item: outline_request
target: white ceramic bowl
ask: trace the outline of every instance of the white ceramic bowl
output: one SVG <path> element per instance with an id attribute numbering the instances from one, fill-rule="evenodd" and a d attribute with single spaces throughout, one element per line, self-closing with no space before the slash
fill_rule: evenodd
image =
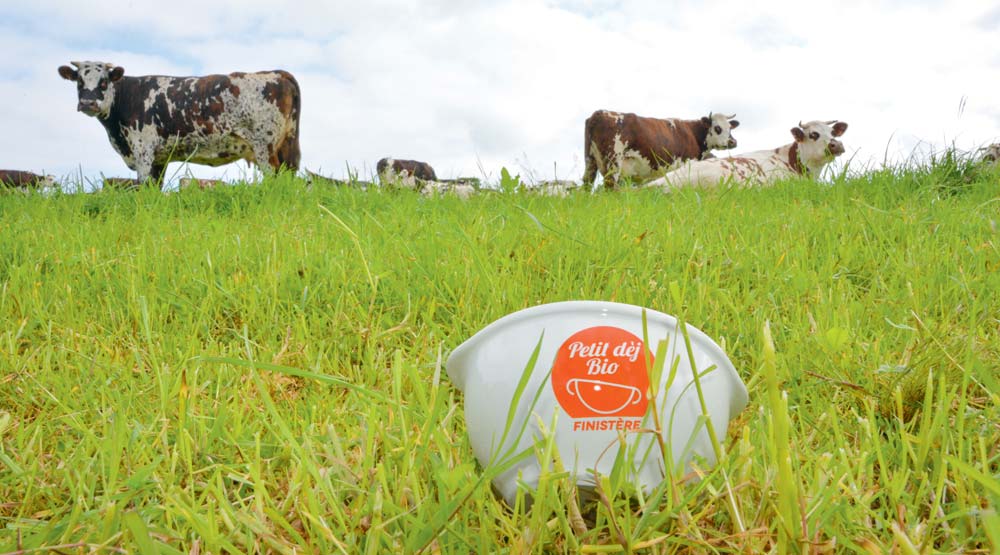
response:
<path id="1" fill-rule="evenodd" d="M 645 308 L 649 346 L 643 350 L 642 306 L 596 301 L 566 301 L 524 309 L 493 322 L 456 348 L 445 365 L 451 380 L 464 392 L 466 424 L 475 456 L 485 467 L 495 463 L 498 453 L 528 449 L 541 435 L 539 420 L 548 428 L 556 415 L 555 440 L 563 462 L 581 487 L 593 486 L 592 470 L 610 474 L 619 449 L 619 431 L 624 431 L 632 456 L 632 476 L 636 484 L 648 491 L 657 486 L 668 472 L 683 470 L 696 455 L 707 465 L 715 464 L 715 454 L 705 426 L 698 423 L 702 413 L 684 340 L 675 317 Z M 715 368 L 700 379 L 709 416 L 720 439 L 724 439 L 728 423 L 749 402 L 746 388 L 727 356 L 711 338 L 687 324 L 695 365 L 700 375 L 711 367 Z M 652 357 L 660 340 L 668 341 L 656 404 L 666 444 L 670 447 L 672 466 L 666 466 L 652 434 L 631 431 L 654 428 L 648 396 L 649 386 L 645 349 Z M 536 487 L 540 471 L 539 461 L 531 457 L 493 479 L 495 486 L 509 504 L 515 500 L 519 479 L 530 487 Z M 539 356 L 519 402 L 504 444 L 499 446 L 517 386 L 541 337 Z M 673 360 L 678 363 L 675 377 L 669 389 L 665 387 Z M 541 392 L 533 411 L 531 405 L 537 391 Z"/>

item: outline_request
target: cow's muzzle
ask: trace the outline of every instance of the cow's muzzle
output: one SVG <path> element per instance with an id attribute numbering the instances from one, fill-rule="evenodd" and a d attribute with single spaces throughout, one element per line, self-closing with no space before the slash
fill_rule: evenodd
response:
<path id="1" fill-rule="evenodd" d="M 831 140 L 828 147 L 829 152 L 834 156 L 838 156 L 844 153 L 845 149 L 843 145 L 840 141 L 835 140 Z"/>
<path id="2" fill-rule="evenodd" d="M 100 112 L 99 106 L 97 102 L 87 101 L 80 101 L 78 104 L 78 111 L 90 116 L 94 116 Z"/>
<path id="3" fill-rule="evenodd" d="M 736 147 L 737 143 L 736 139 L 732 138 L 731 137 L 728 141 L 727 146 L 731 149 Z"/>

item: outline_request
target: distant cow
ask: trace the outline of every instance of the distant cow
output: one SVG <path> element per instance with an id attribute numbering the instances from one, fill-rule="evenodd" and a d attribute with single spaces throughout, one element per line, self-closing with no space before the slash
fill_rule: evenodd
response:
<path id="1" fill-rule="evenodd" d="M 187 177 L 179 179 L 179 185 L 178 189 L 181 190 L 196 188 L 202 190 L 210 189 L 227 184 L 223 180 Z"/>
<path id="2" fill-rule="evenodd" d="M 48 189 L 54 187 L 54 178 L 51 176 L 45 176 L 26 171 L 14 170 L 0 170 L 0 190 L 5 189 L 16 189 L 22 191 L 26 191 L 38 189 Z"/>
<path id="3" fill-rule="evenodd" d="M 576 182 L 565 180 L 551 180 L 549 181 L 542 181 L 524 189 L 525 192 L 545 196 L 568 197 L 572 191 L 580 189 L 580 185 Z"/>
<path id="4" fill-rule="evenodd" d="M 396 160 L 392 158 L 384 158 L 378 161 L 376 168 L 377 173 L 383 184 L 392 183 L 400 179 L 407 187 L 415 188 L 414 178 L 425 181 L 437 181 L 436 175 L 432 167 L 428 163 L 411 160 Z"/>
<path id="5" fill-rule="evenodd" d="M 704 158 L 713 149 L 730 149 L 736 147 L 738 141 L 730 134 L 739 124 L 734 115 L 712 114 L 697 120 L 663 119 L 643 117 L 630 113 L 622 113 L 600 110 L 593 113 L 585 122 L 585 173 L 583 177 L 584 184 L 592 184 L 598 171 L 604 178 L 605 187 L 613 187 L 622 178 L 629 177 L 640 180 L 649 177 L 658 169 L 668 167 L 677 161 Z"/>
<path id="6" fill-rule="evenodd" d="M 463 199 L 466 199 L 474 195 L 478 192 L 478 188 L 470 182 L 463 182 L 459 180 L 445 180 L 441 181 L 425 180 L 420 183 L 419 191 L 422 195 L 431 197 L 451 194 Z"/>
<path id="7" fill-rule="evenodd" d="M 297 169 L 300 161 L 299 141 L 300 89 L 293 75 L 281 70 L 253 73 L 235 73 L 200 77 L 126 76 L 122 67 L 100 62 L 71 62 L 76 69 L 66 66 L 58 67 L 59 75 L 78 84 L 78 111 L 97 118 L 105 128 L 113 148 L 120 154 L 128 167 L 136 171 L 139 181 L 161 178 L 168 161 L 182 161 L 217 166 L 241 159 L 255 163 L 266 175 L 281 168 Z"/>
<path id="8" fill-rule="evenodd" d="M 766 184 L 775 180 L 797 176 L 816 177 L 824 167 L 845 151 L 843 144 L 835 138 L 842 136 L 848 127 L 847 123 L 834 120 L 825 122 L 814 121 L 791 128 L 795 142 L 775 149 L 751 152 L 730 157 L 687 162 L 668 172 L 663 177 L 647 183 L 647 187 L 662 187 L 666 190 L 690 185 L 701 186 L 713 186 L 729 181 L 741 184 Z"/>
<path id="9" fill-rule="evenodd" d="M 991 162 L 995 164 L 1000 163 L 1000 143 L 994 143 L 983 149 L 985 152 L 983 155 L 982 160 L 985 162 Z"/>

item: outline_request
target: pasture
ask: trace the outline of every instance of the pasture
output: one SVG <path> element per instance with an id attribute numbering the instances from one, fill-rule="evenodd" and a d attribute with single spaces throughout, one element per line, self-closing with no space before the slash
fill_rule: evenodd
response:
<path id="1" fill-rule="evenodd" d="M 1000 174 L 948 156 L 926 167 L 881 169 L 828 185 L 794 179 L 770 188 L 582 193 L 559 199 L 509 191 L 473 196 L 427 198 L 413 192 L 307 186 L 287 173 L 258 184 L 200 191 L 0 196 L 0 553 L 704 553 L 753 552 L 866 553 L 997 552 L 1000 540 Z M 651 495 L 633 491 L 617 476 L 607 477 L 597 500 L 580 508 L 558 463 L 545 475 L 530 507 L 498 501 L 472 454 L 464 428 L 462 395 L 449 382 L 442 365 L 449 351 L 491 321 L 529 305 L 571 299 L 601 299 L 642 305 L 682 317 L 722 343 L 749 388 L 751 405 L 731 423 L 722 463 L 693 476 L 671 476 Z"/>

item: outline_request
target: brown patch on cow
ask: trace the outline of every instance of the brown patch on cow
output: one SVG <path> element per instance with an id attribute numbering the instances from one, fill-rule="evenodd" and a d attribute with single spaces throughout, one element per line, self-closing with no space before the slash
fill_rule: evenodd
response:
<path id="1" fill-rule="evenodd" d="M 277 79 L 272 80 L 265 84 L 262 91 L 264 98 L 276 106 L 283 115 L 289 115 L 299 110 L 300 104 L 299 92 L 300 88 L 295 78 L 288 72 L 281 70 L 276 70 L 272 72 L 279 76 Z"/>
<path id="2" fill-rule="evenodd" d="M 798 143 L 793 143 L 789 149 L 788 158 L 786 162 L 791 169 L 797 174 L 802 175 L 806 172 L 800 161 L 798 155 Z"/>
<path id="3" fill-rule="evenodd" d="M 764 172 L 763 168 L 759 162 L 753 158 L 737 157 L 738 158 L 731 158 L 735 165 L 735 170 L 742 181 L 755 174 L 764 177 Z"/>

